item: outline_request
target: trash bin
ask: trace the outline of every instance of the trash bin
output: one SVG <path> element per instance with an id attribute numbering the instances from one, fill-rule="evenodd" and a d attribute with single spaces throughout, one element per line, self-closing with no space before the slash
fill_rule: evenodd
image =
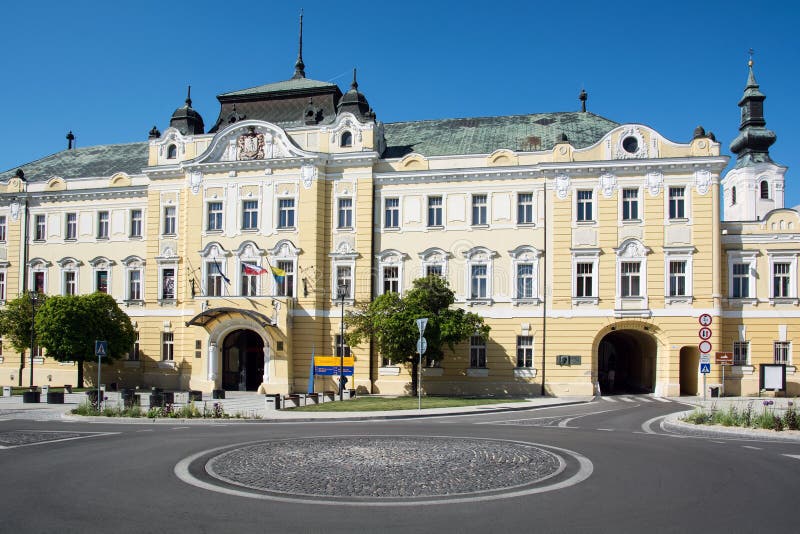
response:
<path id="1" fill-rule="evenodd" d="M 198 390 L 190 390 L 188 394 L 188 400 L 189 402 L 198 401 L 202 401 L 202 392 Z"/>
<path id="2" fill-rule="evenodd" d="M 718 398 L 720 395 L 720 387 L 716 386 L 710 386 L 710 396 L 713 398 Z"/>
<path id="3" fill-rule="evenodd" d="M 23 391 L 23 403 L 39 403 L 40 401 L 41 391 L 32 390 L 28 391 Z"/>
<path id="4" fill-rule="evenodd" d="M 122 394 L 122 399 L 124 407 L 128 409 L 139 405 L 139 398 L 137 394 L 135 389 L 123 389 Z"/>
<path id="5" fill-rule="evenodd" d="M 64 404 L 64 392 L 55 392 L 49 391 L 46 395 L 46 402 L 49 404 Z"/>
<path id="6" fill-rule="evenodd" d="M 212 392 L 212 398 L 215 399 L 225 399 L 225 390 L 221 389 L 214 389 Z"/>
<path id="7" fill-rule="evenodd" d="M 150 407 L 164 407 L 164 397 L 163 393 L 154 393 L 149 396 L 149 401 Z"/>

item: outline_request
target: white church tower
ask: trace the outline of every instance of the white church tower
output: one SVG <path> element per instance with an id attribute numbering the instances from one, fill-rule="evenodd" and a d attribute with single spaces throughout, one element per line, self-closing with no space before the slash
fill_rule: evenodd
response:
<path id="1" fill-rule="evenodd" d="M 744 95 L 738 104 L 741 109 L 741 121 L 737 137 L 731 142 L 730 150 L 738 156 L 735 167 L 727 173 L 722 182 L 724 197 L 724 220 L 729 221 L 752 221 L 762 219 L 767 212 L 784 207 L 784 175 L 787 168 L 774 163 L 769 156 L 769 148 L 776 140 L 776 134 L 766 128 L 763 103 L 766 97 L 760 91 L 753 72 L 752 56 L 748 63 L 749 73 Z"/>

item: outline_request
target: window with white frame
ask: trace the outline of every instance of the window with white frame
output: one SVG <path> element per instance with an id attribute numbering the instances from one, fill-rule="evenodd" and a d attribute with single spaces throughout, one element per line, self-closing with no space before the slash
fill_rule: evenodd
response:
<path id="1" fill-rule="evenodd" d="M 271 277 L 274 281 L 274 292 L 277 296 L 290 297 L 297 297 L 297 258 L 301 251 L 288 239 L 283 239 L 276 244 L 274 248 L 268 250 L 268 261 L 270 265 L 280 269 L 284 273 L 282 277 Z M 335 287 L 333 293 L 335 299 Z"/>
<path id="2" fill-rule="evenodd" d="M 174 333 L 170 332 L 162 332 L 162 361 L 174 361 Z"/>
<path id="3" fill-rule="evenodd" d="M 672 260 L 668 262 L 669 275 L 668 290 L 668 295 L 671 297 L 687 295 L 686 288 L 687 262 L 684 260 Z"/>
<path id="4" fill-rule="evenodd" d="M 732 299 L 756 299 L 756 282 L 755 271 L 756 259 L 759 253 L 758 251 L 728 251 L 727 255 L 728 271 L 728 296 Z"/>
<path id="5" fill-rule="evenodd" d="M 443 277 L 443 265 L 439 264 L 429 264 L 424 266 L 424 276 L 426 277 L 430 276 L 434 276 Z"/>
<path id="6" fill-rule="evenodd" d="M 399 198 L 386 198 L 384 201 L 384 228 L 388 228 L 395 229 L 400 227 L 399 208 Z"/>
<path id="7" fill-rule="evenodd" d="M 440 196 L 430 196 L 428 199 L 428 208 L 427 227 L 439 227 L 443 226 L 443 198 Z"/>
<path id="8" fill-rule="evenodd" d="M 533 224 L 533 193 L 519 193 L 517 197 L 517 224 Z"/>
<path id="9" fill-rule="evenodd" d="M 652 251 L 643 245 L 638 239 L 628 238 L 618 248 L 614 249 L 616 254 L 617 278 L 616 300 L 615 305 L 617 310 L 625 309 L 630 310 L 632 305 L 632 301 L 637 301 L 635 308 L 640 310 L 646 309 L 649 304 L 647 297 L 647 255 Z"/>
<path id="10" fill-rule="evenodd" d="M 109 211 L 100 211 L 97 215 L 97 239 L 109 239 Z"/>
<path id="11" fill-rule="evenodd" d="M 76 272 L 73 270 L 65 270 L 63 273 L 63 287 L 64 295 L 77 295 L 77 281 Z"/>
<path id="12" fill-rule="evenodd" d="M 223 286 L 224 278 L 223 267 L 218 259 L 212 259 L 206 262 L 206 296 L 212 297 L 223 296 Z"/>
<path id="13" fill-rule="evenodd" d="M 639 221 L 639 203 L 638 196 L 639 192 L 638 188 L 624 188 L 622 191 L 622 221 Z"/>
<path id="14" fill-rule="evenodd" d="M 349 229 L 353 228 L 353 199 L 349 197 L 338 197 L 337 224 L 337 228 L 342 229 Z"/>
<path id="15" fill-rule="evenodd" d="M 278 260 L 276 263 L 277 268 L 284 272 L 282 279 L 276 279 L 276 293 L 278 296 L 291 297 L 295 296 L 294 290 L 295 286 L 295 275 L 294 271 L 295 265 L 295 261 L 291 260 Z"/>
<path id="16" fill-rule="evenodd" d="M 142 231 L 143 217 L 143 213 L 141 209 L 134 209 L 130 211 L 130 226 L 129 237 L 134 238 L 141 238 L 143 234 Z"/>
<path id="17" fill-rule="evenodd" d="M 177 212 L 175 206 L 165 206 L 163 214 L 163 234 L 171 236 L 176 235 L 176 226 Z"/>
<path id="18" fill-rule="evenodd" d="M 577 190 L 576 220 L 579 222 L 586 222 L 594 220 L 593 207 L 593 190 Z"/>
<path id="19" fill-rule="evenodd" d="M 206 230 L 211 232 L 216 231 L 221 231 L 223 222 L 223 203 L 219 201 L 207 202 L 207 223 Z"/>
<path id="20" fill-rule="evenodd" d="M 7 220 L 5 215 L 0 215 L 0 242 L 5 242 L 7 239 Z"/>
<path id="21" fill-rule="evenodd" d="M 109 289 L 108 284 L 109 277 L 109 273 L 107 269 L 95 269 L 95 291 L 107 294 Z"/>
<path id="22" fill-rule="evenodd" d="M 470 299 L 486 299 L 488 295 L 488 266 L 485 264 L 472 264 L 470 267 Z"/>
<path id="23" fill-rule="evenodd" d="M 293 229 L 295 226 L 295 202 L 294 198 L 280 198 L 278 201 L 278 229 Z"/>
<path id="24" fill-rule="evenodd" d="M 1 270 L 3 271 L 0 271 L 0 301 L 5 301 L 6 299 L 6 274 L 7 274 L 5 270 Z"/>
<path id="25" fill-rule="evenodd" d="M 353 299 L 353 269 L 351 265 L 336 265 L 336 286 L 334 289 L 334 298 L 338 298 L 338 290 L 341 286 L 345 288 L 344 295 L 344 299 Z"/>
<path id="26" fill-rule="evenodd" d="M 579 262 L 575 264 L 575 291 L 574 296 L 578 298 L 595 297 L 594 282 L 594 262 Z"/>
<path id="27" fill-rule="evenodd" d="M 176 300 L 176 267 L 161 267 L 161 300 Z"/>
<path id="28" fill-rule="evenodd" d="M 143 300 L 142 295 L 142 269 L 139 267 L 132 267 L 127 270 L 127 300 L 132 301 L 139 301 Z"/>
<path id="29" fill-rule="evenodd" d="M 34 292 L 42 294 L 46 293 L 46 271 L 42 268 L 35 270 L 31 273 L 32 281 L 31 286 Z"/>
<path id="30" fill-rule="evenodd" d="M 77 240 L 77 213 L 71 212 L 66 214 L 65 227 L 65 240 Z"/>
<path id="31" fill-rule="evenodd" d="M 533 336 L 517 336 L 517 368 L 533 368 Z"/>
<path id="32" fill-rule="evenodd" d="M 692 246 L 687 247 L 664 247 L 665 261 L 665 297 L 667 302 L 675 303 L 680 302 L 691 302 L 693 291 L 693 255 L 696 249 Z"/>
<path id="33" fill-rule="evenodd" d="M 734 263 L 732 266 L 732 275 L 731 298 L 738 299 L 745 299 L 750 298 L 750 263 Z"/>
<path id="34" fill-rule="evenodd" d="M 668 189 L 668 207 L 669 219 L 686 219 L 685 206 L 685 195 L 686 187 L 676 187 L 670 186 Z"/>
<path id="35" fill-rule="evenodd" d="M 773 262 L 772 283 L 773 290 L 772 294 L 773 298 L 790 298 L 790 278 L 791 264 L 787 262 Z"/>
<path id="36" fill-rule="evenodd" d="M 774 364 L 780 364 L 791 365 L 791 343 L 787 341 L 775 341 L 774 344 Z"/>
<path id="37" fill-rule="evenodd" d="M 138 330 L 134 332 L 135 336 L 134 341 L 129 352 L 127 357 L 128 361 L 140 361 L 140 334 Z"/>
<path id="38" fill-rule="evenodd" d="M 467 263 L 467 301 L 490 301 L 493 293 L 492 268 L 492 262 L 497 253 L 484 247 L 474 247 L 464 253 Z"/>
<path id="39" fill-rule="evenodd" d="M 35 225 L 34 234 L 34 241 L 44 241 L 46 238 L 46 218 L 44 214 L 36 214 L 34 220 Z"/>
<path id="40" fill-rule="evenodd" d="M 240 289 L 240 294 L 243 296 L 258 296 L 258 280 L 259 274 L 250 267 L 244 262 L 242 262 L 241 270 Z"/>
<path id="41" fill-rule="evenodd" d="M 242 230 L 256 230 L 258 227 L 258 200 L 244 200 L 242 203 Z"/>
<path id="42" fill-rule="evenodd" d="M 434 275 L 442 277 L 446 277 L 447 273 L 447 263 L 451 253 L 437 247 L 431 247 L 418 254 L 421 261 L 421 267 L 420 276 L 425 277 L 430 275 Z"/>
<path id="43" fill-rule="evenodd" d="M 474 335 L 470 337 L 470 368 L 486 368 L 486 342 L 482 335 Z"/>
<path id="44" fill-rule="evenodd" d="M 383 285 L 383 289 L 382 293 L 386 293 L 390 292 L 399 293 L 399 266 L 383 266 L 382 271 Z"/>
<path id="45" fill-rule="evenodd" d="M 533 263 L 518 263 L 516 266 L 516 276 L 517 282 L 515 298 L 520 299 L 532 299 L 534 296 L 534 267 Z"/>
<path id="46" fill-rule="evenodd" d="M 760 198 L 763 199 L 768 199 L 770 198 L 769 193 L 769 184 L 766 180 L 762 180 L 760 183 Z"/>
<path id="47" fill-rule="evenodd" d="M 733 343 L 734 365 L 749 365 L 749 341 L 737 341 Z"/>
<path id="48" fill-rule="evenodd" d="M 637 297 L 641 296 L 641 263 L 637 261 L 633 262 L 620 262 L 620 296 L 624 298 L 627 297 Z"/>
<path id="49" fill-rule="evenodd" d="M 488 196 L 485 194 L 472 195 L 472 226 L 482 226 L 487 225 L 487 212 Z"/>
<path id="50" fill-rule="evenodd" d="M 538 288 L 538 265 L 540 252 L 533 247 L 527 245 L 523 245 L 509 251 L 511 259 L 512 284 L 510 290 L 512 296 L 512 300 L 518 303 L 533 302 L 538 299 L 539 295 Z"/>

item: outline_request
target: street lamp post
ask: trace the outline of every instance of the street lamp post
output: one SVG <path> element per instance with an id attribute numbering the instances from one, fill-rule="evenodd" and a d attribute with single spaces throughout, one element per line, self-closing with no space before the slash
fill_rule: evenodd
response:
<path id="1" fill-rule="evenodd" d="M 35 334 L 35 327 L 36 307 L 38 303 L 38 295 L 36 291 L 31 290 L 29 293 L 31 304 L 31 326 L 30 349 L 30 388 L 33 389 L 34 385 L 34 368 L 33 370 L 34 360 Z"/>
<path id="2" fill-rule="evenodd" d="M 344 367 L 343 363 L 344 355 L 344 310 L 345 298 L 348 293 L 348 287 L 345 283 L 340 283 L 337 288 L 337 296 L 339 297 L 341 304 L 341 316 L 340 339 L 340 344 L 339 348 L 340 356 L 340 369 L 339 392 L 340 401 L 343 401 L 344 381 Z"/>

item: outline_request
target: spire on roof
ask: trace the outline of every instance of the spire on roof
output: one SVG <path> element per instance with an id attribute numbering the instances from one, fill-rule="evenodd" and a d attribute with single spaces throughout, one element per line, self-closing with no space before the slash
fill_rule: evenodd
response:
<path id="1" fill-rule="evenodd" d="M 185 102 L 188 108 L 192 106 L 191 93 L 191 85 L 188 85 L 187 96 Z"/>
<path id="2" fill-rule="evenodd" d="M 358 88 L 358 84 L 356 78 L 356 69 L 354 66 L 353 71 L 353 80 L 350 87 L 351 89 L 352 90 L 356 90 L 356 92 Z"/>
<path id="3" fill-rule="evenodd" d="M 298 56 L 295 65 L 295 71 L 292 79 L 305 78 L 305 65 L 302 58 L 302 40 L 303 36 L 302 32 L 303 26 L 303 12 L 302 8 L 300 13 L 299 32 L 299 41 Z"/>
<path id="4" fill-rule="evenodd" d="M 586 112 L 586 102 L 588 98 L 588 94 L 583 87 L 579 95 L 579 100 L 581 101 L 582 111 L 582 112 Z"/>
<path id="5" fill-rule="evenodd" d="M 749 49 L 750 58 L 748 62 L 748 79 L 743 95 L 738 104 L 741 109 L 741 121 L 738 135 L 731 143 L 730 148 L 733 153 L 737 154 L 737 167 L 743 167 L 758 163 L 771 162 L 768 149 L 777 140 L 774 132 L 766 128 L 766 122 L 764 115 L 763 103 L 766 97 L 760 90 L 759 86 L 755 79 L 753 68 L 754 63 L 752 58 L 754 51 Z"/>

